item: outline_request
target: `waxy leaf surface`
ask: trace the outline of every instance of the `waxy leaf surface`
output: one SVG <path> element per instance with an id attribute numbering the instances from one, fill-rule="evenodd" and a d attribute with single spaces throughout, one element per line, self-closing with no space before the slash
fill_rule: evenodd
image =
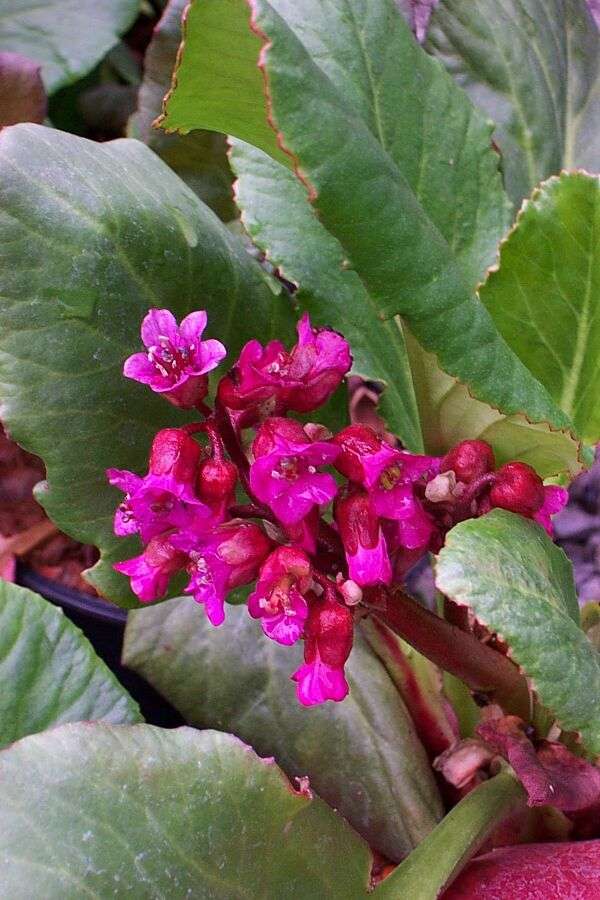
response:
<path id="1" fill-rule="evenodd" d="M 137 110 L 130 119 L 128 128 L 129 136 L 143 141 L 154 150 L 223 221 L 230 221 L 236 216 L 232 195 L 232 174 L 227 162 L 225 136 L 211 132 L 196 131 L 188 135 L 167 135 L 159 129 L 153 127 L 153 122 L 160 115 L 163 99 L 169 88 L 178 50 L 181 40 L 181 22 L 188 0 L 170 0 L 154 30 L 152 39 L 145 53 L 143 79 L 139 89 Z"/>
<path id="2" fill-rule="evenodd" d="M 524 412 L 534 421 L 547 420 L 562 427 L 567 421 L 542 388 L 508 348 L 473 292 L 486 253 L 492 252 L 506 215 L 489 128 L 446 74 L 416 44 L 392 0 L 370 5 L 360 0 L 310 5 L 311 16 L 291 2 L 253 2 L 252 35 L 232 52 L 231 34 L 248 27 L 246 3 L 209 0 L 191 6 L 185 34 L 185 48 L 163 121 L 166 129 L 219 128 L 258 146 L 275 157 L 272 138 L 264 139 L 267 110 L 254 81 L 257 61 L 263 69 L 271 122 L 307 189 L 323 224 L 344 248 L 349 265 L 356 271 L 384 319 L 402 313 L 425 348 L 437 353 L 444 369 L 467 383 L 475 395 L 508 413 Z M 463 203 L 471 203 L 480 191 L 490 204 L 483 203 L 477 229 L 454 229 L 456 183 Z M 429 209 L 417 195 L 420 178 L 430 191 L 440 190 L 439 203 Z M 431 160 L 405 138 L 414 132 L 428 144 Z M 441 109 L 454 141 L 441 141 L 438 123 Z M 365 73 L 360 83 L 347 77 L 354 66 Z M 416 80 L 424 86 L 417 100 L 408 88 Z M 218 125 L 211 116 L 215 106 L 223 111 Z M 211 62 L 219 45 L 218 65 Z M 231 77 L 229 65 L 238 67 Z M 230 96 L 239 87 L 237 100 Z"/>
<path id="3" fill-rule="evenodd" d="M 554 544 L 539 525 L 520 516 L 501 510 L 495 510 L 483 517 L 460 523 L 449 533 L 436 563 L 436 586 L 458 604 L 470 607 L 477 619 L 506 642 L 512 659 L 523 669 L 540 701 L 554 716 L 563 729 L 580 733 L 584 745 L 592 756 L 600 755 L 600 657 L 580 627 L 578 607 L 570 562 L 562 550 Z"/>
<path id="4" fill-rule="evenodd" d="M 137 605 L 125 577 L 113 572 L 111 562 L 138 554 L 138 540 L 116 538 L 112 532 L 113 511 L 123 495 L 106 483 L 105 468 L 112 466 L 144 473 L 152 437 L 159 428 L 183 422 L 184 415 L 143 385 L 121 377 L 123 360 L 140 349 L 139 324 L 149 307 L 170 308 L 178 319 L 194 309 L 208 310 L 208 335 L 226 343 L 231 364 L 243 343 L 253 336 L 291 338 L 293 319 L 289 301 L 275 297 L 243 247 L 170 169 L 142 143 L 126 139 L 102 145 L 36 125 L 17 125 L 0 133 L 0 393 L 2 418 L 16 440 L 45 460 L 49 487 L 39 496 L 52 519 L 66 532 L 101 549 L 103 557 L 92 578 L 103 594 L 122 605 Z"/>
<path id="5" fill-rule="evenodd" d="M 142 675 L 194 725 L 232 731 L 264 755 L 272 755 L 290 776 L 308 775 L 316 792 L 339 812 L 377 849 L 398 861 L 432 830 L 442 813 L 440 799 L 424 752 L 400 697 L 382 665 L 358 636 L 347 666 L 351 694 L 341 703 L 327 703 L 320 707 L 304 708 L 298 703 L 290 676 L 302 660 L 302 647 L 282 647 L 267 639 L 244 607 L 228 607 L 226 624 L 214 630 L 195 601 L 185 598 L 133 613 L 127 626 L 123 661 Z"/>
<path id="6" fill-rule="evenodd" d="M 497 125 L 494 137 L 501 151 L 508 193 L 517 205 L 544 179 L 565 169 L 580 167 L 593 171 L 600 170 L 600 34 L 583 0 L 443 0 L 434 11 L 429 27 L 427 48 L 441 60 L 472 99 Z"/>
<path id="7" fill-rule="evenodd" d="M 75 81 L 92 70 L 135 20 L 140 8 L 140 0 L 54 0 L 50 2 L 35 0 L 4 0 L 0 9 L 0 47 L 29 57 L 42 65 L 42 76 L 48 94 Z"/>
<path id="8" fill-rule="evenodd" d="M 242 222 L 253 240 L 287 279 L 298 284 L 300 288 L 296 298 L 301 307 L 308 310 L 313 322 L 329 325 L 343 333 L 350 344 L 353 356 L 353 372 L 384 383 L 385 389 L 378 408 L 392 431 L 398 434 L 407 447 L 416 452 L 422 449 L 419 420 L 403 336 L 394 319 L 382 321 L 370 296 L 356 272 L 344 268 L 344 251 L 340 244 L 322 225 L 308 201 L 305 189 L 288 169 L 251 145 L 234 139 L 232 143 L 231 162 L 238 179 L 236 183 L 236 200 L 242 212 Z"/>
<path id="9" fill-rule="evenodd" d="M 228 900 L 257 897 L 348 900 L 367 897 L 371 859 L 368 847 L 323 801 L 294 791 L 274 762 L 259 759 L 252 750 L 230 735 L 186 729 L 164 730 L 150 726 L 114 727 L 82 722 L 23 739 L 0 754 L 0 851 L 3 863 L 1 896 L 15 900 L 42 897 L 52 900 L 78 900 L 82 897 L 130 896 L 144 900 L 193 897 L 202 900 Z"/>
<path id="10" fill-rule="evenodd" d="M 582 173 L 572 173 L 553 178 L 539 187 L 525 204 L 516 225 L 502 246 L 498 270 L 492 272 L 481 293 L 481 297 L 508 343 L 572 420 L 579 434 L 592 444 L 600 440 L 600 367 L 598 361 L 600 349 L 600 178 Z"/>
<path id="11" fill-rule="evenodd" d="M 2 685 L 0 696 L 0 747 L 26 736 L 66 722 L 99 720 L 111 724 L 128 724 L 142 721 L 138 707 L 101 659 L 97 657 L 92 646 L 77 627 L 56 607 L 38 595 L 8 582 L 0 581 L 0 681 Z"/>

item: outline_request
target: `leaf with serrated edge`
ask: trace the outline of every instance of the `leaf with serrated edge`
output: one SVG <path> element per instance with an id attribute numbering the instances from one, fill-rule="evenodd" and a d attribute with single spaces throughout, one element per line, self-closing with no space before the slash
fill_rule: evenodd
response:
<path id="1" fill-rule="evenodd" d="M 79 629 L 64 616 L 61 610 L 31 591 L 0 580 L 0 682 L 2 686 L 0 697 L 0 746 L 4 746 L 22 737 L 69 721 L 100 720 L 110 724 L 129 724 L 141 721 L 139 708 L 101 659 Z"/>
<path id="2" fill-rule="evenodd" d="M 227 163 L 225 136 L 211 132 L 196 131 L 189 135 L 167 135 L 159 129 L 151 127 L 160 112 L 163 99 L 168 90 L 181 38 L 181 19 L 189 0 L 170 0 L 154 30 L 153 35 L 144 57 L 144 76 L 139 89 L 137 111 L 130 117 L 127 135 L 143 141 L 154 150 L 224 222 L 236 218 L 232 195 L 232 174 Z"/>
<path id="3" fill-rule="evenodd" d="M 384 382 L 385 390 L 380 402 L 380 410 L 391 430 L 398 434 L 408 448 L 416 452 L 422 449 L 418 416 L 403 337 L 394 321 L 381 321 L 370 297 L 357 274 L 344 268 L 344 252 L 338 241 L 326 231 L 307 201 L 305 190 L 291 172 L 261 151 L 242 141 L 233 139 L 230 157 L 237 179 L 235 186 L 236 201 L 242 212 L 242 220 L 253 241 L 266 252 L 271 262 L 281 270 L 283 276 L 301 287 L 295 298 L 301 307 L 308 310 L 314 323 L 330 325 L 344 334 L 352 348 L 354 372 L 366 378 Z"/>
<path id="4" fill-rule="evenodd" d="M 146 725 L 110 727 L 92 722 L 62 727 L 26 738 L 0 753 L 2 800 L 0 807 L 0 852 L 2 860 L 2 895 L 13 900 L 41 897 L 50 900 L 87 897 L 130 896 L 141 899 L 195 897 L 199 900 L 294 897 L 304 900 L 366 900 L 372 858 L 368 847 L 332 809 L 308 792 L 296 793 L 273 761 L 259 759 L 252 750 L 230 735 L 184 728 L 165 730 Z"/>
<path id="5" fill-rule="evenodd" d="M 385 670 L 358 634 L 346 668 L 351 692 L 342 704 L 329 703 L 308 709 L 298 703 L 290 676 L 302 661 L 302 647 L 283 647 L 268 640 L 244 607 L 229 607 L 225 624 L 214 630 L 193 600 L 186 598 L 130 614 L 124 645 L 124 662 L 144 677 L 192 723 L 232 731 L 263 755 L 272 755 L 290 776 L 308 775 L 315 790 L 356 828 L 372 846 L 398 861 L 429 833 L 441 816 L 442 807 L 427 759 L 403 703 Z"/>
<path id="6" fill-rule="evenodd" d="M 0 45 L 3 49 L 22 54 L 42 64 L 42 75 L 46 90 L 50 93 L 77 80 L 90 71 L 106 54 L 137 17 L 140 5 L 139 0 L 57 0 L 48 3 L 37 0 L 4 0 L 0 9 Z"/>
<path id="7" fill-rule="evenodd" d="M 49 487 L 39 495 L 51 518 L 68 534 L 99 547 L 104 555 L 91 578 L 100 591 L 121 605 L 140 605 L 129 591 L 127 578 L 113 571 L 111 563 L 140 553 L 138 540 L 117 538 L 112 533 L 112 515 L 122 495 L 106 483 L 105 468 L 112 466 L 145 473 L 151 440 L 158 429 L 190 419 L 146 387 L 121 376 L 124 359 L 140 349 L 139 324 L 149 307 L 168 307 L 179 320 L 194 308 L 208 310 L 208 335 L 226 343 L 230 365 L 244 342 L 252 337 L 292 339 L 294 317 L 288 300 L 274 297 L 257 266 L 239 242 L 156 155 L 138 141 L 124 140 L 100 144 L 39 126 L 19 124 L 0 133 L 0 389 L 2 418 L 17 441 L 45 460 Z"/>
<path id="8" fill-rule="evenodd" d="M 497 125 L 495 136 L 503 156 L 503 167 L 509 193 L 516 204 L 531 192 L 538 182 L 567 168 L 579 166 L 597 171 L 600 167 L 600 34 L 582 0 L 444 0 L 436 8 L 429 26 L 427 48 L 440 59 L 474 101 Z"/>
<path id="9" fill-rule="evenodd" d="M 438 589 L 460 605 L 468 606 L 478 620 L 507 643 L 512 658 L 524 671 L 541 702 L 555 717 L 563 729 L 580 733 L 585 748 L 594 756 L 600 755 L 600 657 L 579 626 L 579 614 L 571 564 L 562 550 L 555 545 L 537 523 L 503 510 L 494 510 L 484 517 L 463 522 L 450 531 L 436 562 L 436 584 Z"/>
<path id="10" fill-rule="evenodd" d="M 572 420 L 581 436 L 592 444 L 600 440 L 600 367 L 598 359 L 600 344 L 600 178 L 582 172 L 565 174 L 550 179 L 535 190 L 531 199 L 526 201 L 516 224 L 501 247 L 500 261 L 481 291 L 481 296 L 504 338 Z"/>
<path id="11" fill-rule="evenodd" d="M 460 135 L 474 156 L 460 180 L 465 199 L 475 187 L 467 174 L 482 167 L 488 174 L 488 188 L 497 176 L 495 157 L 489 147 L 489 130 L 451 80 L 418 48 L 391 0 L 372 6 L 357 0 L 327 4 L 328 27 L 317 33 L 328 36 L 340 29 L 356 36 L 347 50 L 348 64 L 367 65 L 367 81 L 378 86 L 367 97 L 352 89 L 347 97 L 339 63 L 337 79 L 323 69 L 329 54 L 307 50 L 305 34 L 315 27 L 312 19 L 291 28 L 266 0 L 252 2 L 253 30 L 264 37 L 259 62 L 266 79 L 271 124 L 278 130 L 278 142 L 287 148 L 325 227 L 339 240 L 383 318 L 401 312 L 425 347 L 437 353 L 444 369 L 463 380 L 478 398 L 488 401 L 508 414 L 525 413 L 533 422 L 546 421 L 562 429 L 569 421 L 501 339 L 485 309 L 473 295 L 473 286 L 481 265 L 481 248 L 448 240 L 441 231 L 443 216 L 429 214 L 414 195 L 409 178 L 419 163 L 410 157 L 400 167 L 387 150 L 414 126 L 424 104 L 407 102 L 406 77 L 416 66 L 438 104 L 446 97 L 449 110 L 445 120 L 461 123 Z M 171 129 L 210 126 L 205 109 L 212 108 L 225 88 L 222 75 L 231 49 L 227 40 L 233 19 L 239 30 L 245 15 L 242 2 L 207 1 L 191 6 L 182 59 L 162 123 Z M 255 92 L 253 104 L 238 103 L 229 120 L 219 125 L 249 142 L 257 122 L 264 122 L 265 110 Z M 394 121 L 405 123 L 404 131 L 387 137 L 376 111 L 384 96 L 396 103 Z M 197 66 L 206 39 L 221 48 L 220 67 L 213 67 L 209 81 L 206 66 L 199 78 Z M 257 45 L 249 43 L 242 50 L 251 55 L 235 63 L 254 71 Z M 299 15 L 297 6 L 283 1 L 276 6 L 285 18 Z M 457 161 L 451 156 L 445 159 L 450 170 Z M 437 127 L 435 148 L 442 142 Z M 204 101 L 195 103 L 201 88 Z M 353 52 L 362 43 L 361 55 Z"/>
<path id="12" fill-rule="evenodd" d="M 517 459 L 529 464 L 544 478 L 564 474 L 572 477 L 580 472 L 583 464 L 583 451 L 580 444 L 563 431 L 553 429 L 543 423 L 532 424 L 522 415 L 506 416 L 484 403 L 473 398 L 465 386 L 441 370 L 434 354 L 426 353 L 406 327 L 404 332 L 418 405 L 426 454 L 443 455 L 460 441 L 471 439 L 485 440 L 492 446 L 498 465 Z"/>

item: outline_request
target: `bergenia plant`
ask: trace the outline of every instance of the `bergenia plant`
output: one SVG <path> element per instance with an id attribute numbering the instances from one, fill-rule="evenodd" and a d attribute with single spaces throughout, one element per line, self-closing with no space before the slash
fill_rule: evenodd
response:
<path id="1" fill-rule="evenodd" d="M 39 599 L 12 586 L 0 590 L 0 669 L 7 685 L 0 760 L 0 843 L 6 896 L 105 896 L 357 898 L 596 897 L 600 895 L 600 606 L 578 602 L 570 561 L 552 537 L 572 480 L 591 465 L 600 433 L 600 245 L 596 234 L 600 203 L 600 35 L 585 0 L 439 0 L 438 4 L 368 0 L 169 0 L 151 40 L 129 138 L 101 143 L 39 125 L 18 124 L 0 131 L 0 391 L 2 420 L 15 439 L 44 459 L 48 476 L 36 494 L 58 526 L 101 552 L 87 577 L 104 599 L 129 611 L 122 660 L 170 702 L 190 727 L 171 731 L 142 723 L 138 708 L 75 631 Z M 115 0 L 70 69 L 82 75 L 102 58 L 100 35 L 123 33 L 136 10 Z M 68 75 L 68 47 L 53 28 L 40 60 L 51 118 Z M 15 12 L 18 37 L 7 49 L 33 57 L 31 12 Z M 357 384 L 378 406 L 356 403 Z M 419 31 L 416 41 L 399 7 Z"/>

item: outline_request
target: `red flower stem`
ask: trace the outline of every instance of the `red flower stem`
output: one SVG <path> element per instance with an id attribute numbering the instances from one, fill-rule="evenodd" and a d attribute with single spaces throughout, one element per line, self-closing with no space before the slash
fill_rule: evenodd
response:
<path id="1" fill-rule="evenodd" d="M 241 445 L 238 432 L 232 424 L 228 411 L 217 399 L 215 402 L 215 417 L 220 436 L 227 451 L 232 461 L 237 467 L 245 492 L 252 500 L 256 500 L 250 487 L 249 476 L 249 463 Z"/>
<path id="2" fill-rule="evenodd" d="M 202 400 L 200 400 L 195 404 L 195 408 L 202 414 L 208 419 L 212 414 L 212 410 L 209 405 Z"/>
<path id="3" fill-rule="evenodd" d="M 313 569 L 313 578 L 324 590 L 325 596 L 328 601 L 333 602 L 337 601 L 337 588 L 333 581 L 316 569 Z"/>
<path id="4" fill-rule="evenodd" d="M 442 669 L 449 672 L 462 680 L 474 691 L 489 694 L 505 711 L 519 716 L 526 721 L 531 718 L 531 706 L 527 682 L 518 669 L 507 657 L 477 640 L 472 634 L 467 633 L 433 613 L 409 596 L 400 590 L 389 591 L 377 590 L 375 603 L 363 603 L 374 617 L 382 621 L 392 630 Z"/>

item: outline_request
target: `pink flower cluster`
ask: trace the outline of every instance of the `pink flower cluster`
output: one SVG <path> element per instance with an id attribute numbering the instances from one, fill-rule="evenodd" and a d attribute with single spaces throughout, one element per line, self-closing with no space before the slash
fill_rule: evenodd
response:
<path id="1" fill-rule="evenodd" d="M 320 407 L 340 385 L 353 363 L 347 341 L 333 330 L 313 328 L 306 313 L 298 324 L 298 342 L 288 351 L 279 341 L 246 343 L 233 369 L 220 380 L 213 410 L 205 404 L 208 387 L 207 375 L 225 356 L 225 348 L 217 340 L 202 340 L 207 314 L 192 312 L 178 326 L 170 311 L 150 310 L 142 325 L 142 338 L 148 352 L 134 354 L 125 362 L 124 374 L 151 387 L 179 408 L 199 410 L 203 419 L 180 428 L 163 429 L 154 438 L 146 476 L 110 468 L 107 479 L 125 494 L 115 514 L 115 534 L 140 536 L 144 552 L 114 567 L 130 578 L 131 588 L 143 603 L 163 598 L 175 573 L 187 574 L 186 592 L 204 607 L 208 620 L 217 627 L 224 621 L 226 596 L 233 588 L 256 583 L 247 600 L 248 611 L 268 638 L 286 646 L 304 641 L 304 664 L 292 675 L 300 702 L 307 705 L 345 698 L 349 688 L 343 671 L 352 647 L 355 612 L 365 593 L 401 583 L 408 569 L 428 550 L 438 551 L 448 530 L 457 522 L 500 507 L 537 520 L 550 531 L 550 516 L 564 505 L 567 493 L 561 488 L 544 486 L 532 467 L 514 461 L 497 469 L 491 447 L 482 441 L 464 441 L 442 458 L 415 455 L 388 445 L 369 426 L 351 425 L 334 436 L 318 423 L 302 424 L 288 413 L 308 413 Z M 240 503 L 235 491 L 239 481 L 249 503 Z M 323 515 L 332 503 L 332 516 Z"/>

